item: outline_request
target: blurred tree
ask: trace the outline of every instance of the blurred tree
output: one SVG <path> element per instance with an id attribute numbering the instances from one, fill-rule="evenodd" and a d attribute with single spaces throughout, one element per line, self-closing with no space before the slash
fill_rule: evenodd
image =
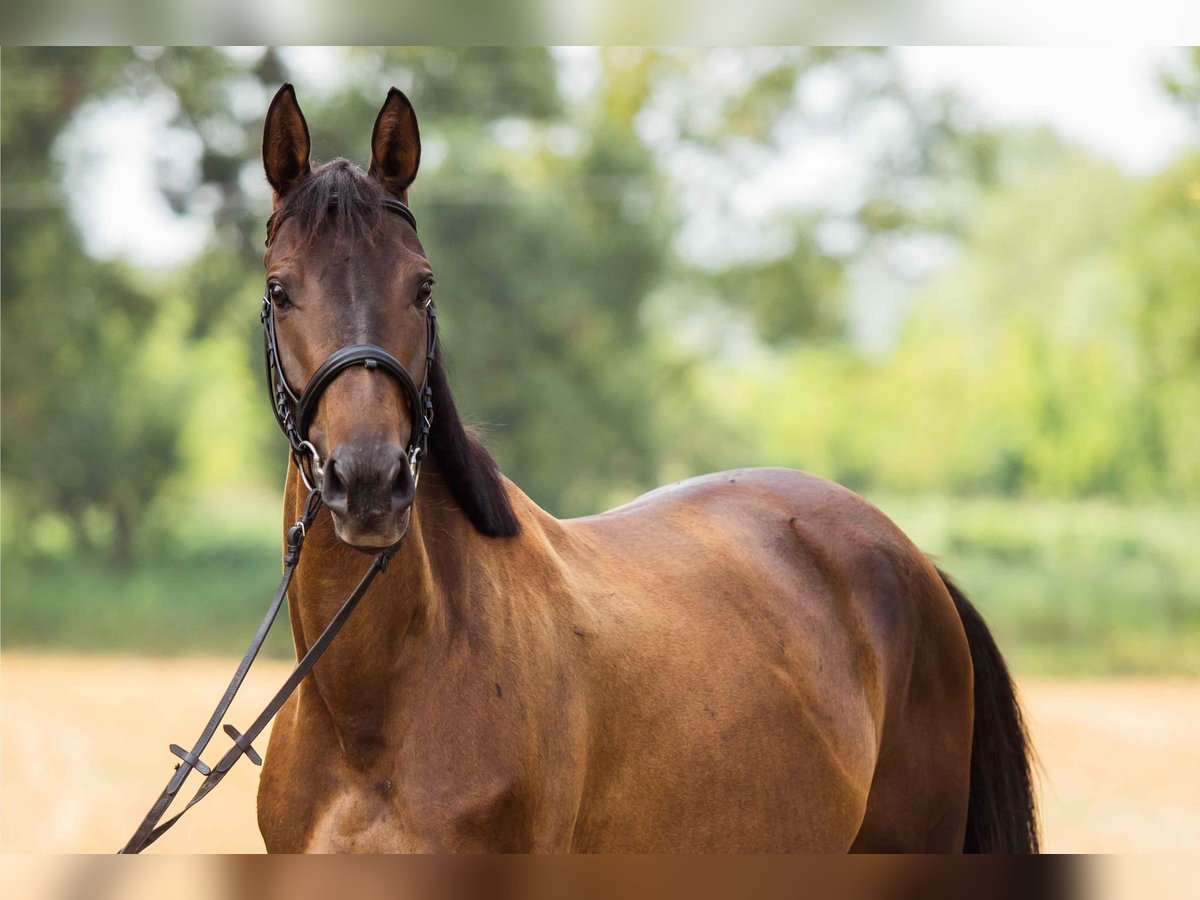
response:
<path id="1" fill-rule="evenodd" d="M 66 515 L 82 542 L 108 539 L 123 557 L 151 500 L 173 482 L 221 475 L 246 456 L 262 461 L 244 470 L 276 488 L 285 453 L 260 396 L 257 310 L 267 193 L 258 156 L 263 110 L 281 80 L 296 81 L 319 156 L 365 161 L 371 123 L 389 84 L 409 92 L 421 118 L 426 155 L 412 198 L 437 273 L 447 355 L 463 408 L 485 427 L 506 471 L 555 514 L 591 511 L 669 477 L 753 457 L 809 466 L 853 483 L 1095 491 L 1192 484 L 1186 453 L 1194 379 L 1191 263 L 1179 248 L 1194 240 L 1195 178 L 1187 162 L 1147 190 L 1070 155 L 1048 132 L 1002 133 L 981 126 L 955 98 L 914 93 L 894 55 L 879 49 L 611 50 L 560 58 L 540 48 L 367 48 L 344 52 L 335 74 L 310 69 L 304 52 L 175 48 L 8 50 L 3 59 L 5 476 L 27 506 Z M 122 97 L 163 102 L 174 112 L 160 155 L 160 187 L 174 209 L 213 225 L 197 256 L 166 279 L 87 257 L 63 205 L 61 137 L 79 114 Z M 913 239 L 967 241 L 967 258 L 926 300 L 899 353 L 892 360 L 863 360 L 846 343 L 854 268 L 881 247 L 902 257 Z M 865 178 L 769 215 L 732 204 L 733 187 L 759 181 L 792 190 L 800 155 L 859 152 Z M 1034 191 L 1005 192 L 1050 159 L 1063 167 L 1043 188 L 1061 193 L 1061 223 Z M 1114 331 L 1083 342 L 1044 308 L 1059 297 L 1070 321 L 1112 317 Z M 753 374 L 753 429 L 719 405 Z M 1084 410 L 1076 390 L 1087 376 L 1096 392 L 1133 366 L 1103 404 Z M 708 344 L 675 339 L 696 323 L 718 333 Z M 777 410 L 779 391 L 803 392 L 805 402 L 786 414 Z M 961 318 L 962 334 L 928 330 L 938 316 Z M 749 451 L 731 434 L 763 433 L 765 450 Z M 1004 359 L 972 381 L 980 359 Z M 1028 241 L 1031 220 L 1046 233 Z M 1183 76 L 1171 90 L 1189 96 Z"/>
<path id="2" fill-rule="evenodd" d="M 1160 74 L 1160 81 L 1165 91 L 1186 109 L 1195 121 L 1200 121 L 1200 47 L 1179 48 L 1179 58 L 1166 66 Z"/>
<path id="3" fill-rule="evenodd" d="M 994 190 L 982 206 L 960 260 L 922 289 L 896 350 L 880 360 L 864 359 L 837 347 L 802 347 L 736 373 L 719 370 L 713 375 L 747 399 L 742 431 L 753 434 L 752 423 L 769 421 L 759 453 L 770 462 L 809 468 L 856 488 L 1058 496 L 1200 498 L 1200 294 L 1200 214 L 1200 156 L 1191 153 L 1152 179 L 1136 180 L 1109 164 L 1076 152 L 1013 185 Z M 779 404 L 783 396 L 803 396 L 800 404 Z"/>
<path id="4" fill-rule="evenodd" d="M 1133 276 L 1138 298 L 1129 323 L 1144 392 L 1135 431 L 1142 439 L 1140 454 L 1154 466 L 1159 489 L 1177 496 L 1200 497 L 1200 367 L 1200 153 L 1190 153 L 1146 183 L 1130 219 L 1128 243 L 1120 251 L 1119 260 Z M 1200 53 L 1193 56 L 1200 73 Z"/>
<path id="5" fill-rule="evenodd" d="M 86 255 L 63 202 L 73 185 L 62 183 L 54 166 L 56 141 L 80 106 L 122 81 L 129 52 L 117 49 L 7 48 L 2 58 L 3 100 L 0 152 L 4 158 L 2 272 L 3 317 L 3 451 L 5 475 L 32 517 L 46 512 L 61 513 L 71 525 L 79 548 L 105 543 L 116 561 L 127 564 L 132 555 L 135 528 L 143 512 L 176 462 L 176 436 L 182 412 L 170 390 L 140 363 L 157 310 L 152 296 L 120 265 L 99 262 Z"/>
<path id="6" fill-rule="evenodd" d="M 1136 285 L 1115 257 L 1129 237 L 1128 222 L 1136 205 L 1137 185 L 1114 167 L 1076 154 L 1009 190 L 999 191 L 981 210 L 961 261 L 923 293 L 892 370 L 901 400 L 889 420 L 898 434 L 903 415 L 914 415 L 908 438 L 882 466 L 890 483 L 909 477 L 925 483 L 941 479 L 958 489 L 1081 495 L 1128 490 L 1150 475 L 1135 419 L 1142 399 L 1137 355 L 1128 342 Z M 906 448 L 932 440 L 915 458 L 929 465 L 929 474 L 906 472 Z M 1031 221 L 1037 221 L 1037 240 L 1030 240 Z"/>
<path id="7" fill-rule="evenodd" d="M 197 181 L 182 195 L 215 206 L 216 237 L 188 276 L 199 333 L 219 318 L 247 277 L 231 260 L 234 244 L 250 261 L 260 253 L 262 196 L 257 147 L 261 110 L 278 80 L 297 80 L 319 155 L 364 159 L 367 127 L 388 84 L 400 84 L 417 104 L 429 153 L 414 192 L 427 246 L 440 273 L 447 351 L 465 409 L 479 421 L 498 426 L 490 438 L 507 472 L 545 505 L 559 514 L 587 511 L 657 483 L 664 467 L 677 471 L 695 439 L 717 428 L 710 412 L 686 393 L 703 358 L 667 360 L 643 323 L 646 301 L 667 276 L 686 320 L 699 297 L 711 296 L 753 319 L 760 335 L 775 343 L 845 336 L 848 267 L 879 237 L 917 232 L 958 233 L 973 195 L 1002 176 L 1008 145 L 966 119 L 950 98 L 918 99 L 891 54 L 872 48 L 721 50 L 611 49 L 592 58 L 594 89 L 572 101 L 562 96 L 560 65 L 545 49 L 423 49 L 353 50 L 333 85 L 307 78 L 301 61 L 271 50 L 254 60 L 185 49 L 145 55 L 147 78 L 156 79 L 179 98 L 178 127 L 191 131 L 202 144 Z M 686 215 L 711 229 L 723 207 L 688 206 L 697 191 L 714 196 L 767 161 L 837 133 L 867 134 L 882 128 L 887 138 L 865 168 L 873 176 L 841 203 L 770 221 L 775 239 L 756 243 L 754 226 L 735 217 L 721 231 L 746 230 L 752 246 L 699 262 L 673 242 Z M 707 160 L 703 170 L 672 172 L 673 160 L 690 155 Z M 832 226 L 855 237 L 834 247 L 822 237 Z M 247 354 L 258 353 L 252 333 Z"/>
<path id="8" fill-rule="evenodd" d="M 556 513 L 581 512 L 655 482 L 654 403 L 643 390 L 656 365 L 637 312 L 669 255 L 667 222 L 648 222 L 645 211 L 660 204 L 653 157 L 621 121 L 608 121 L 599 109 L 583 135 L 563 108 L 554 58 L 541 48 L 358 50 L 350 52 L 336 82 L 324 84 L 304 71 L 303 56 L 270 50 L 256 54 L 193 48 L 141 48 L 112 52 L 78 83 L 78 100 L 101 104 L 114 95 L 166 99 L 176 111 L 169 127 L 199 149 L 192 168 L 177 158 L 160 167 L 162 191 L 176 211 L 212 221 L 211 237 L 194 260 L 170 278 L 171 307 L 144 293 L 120 268 L 83 258 L 66 216 L 58 207 L 56 244 L 72 247 L 85 272 L 109 271 L 103 302 L 142 311 L 113 344 L 114 353 L 134 342 L 161 315 L 187 323 L 180 350 L 240 332 L 246 367 L 258 368 L 259 336 L 255 326 L 263 228 L 269 208 L 258 154 L 262 115 L 271 94 L 282 80 L 297 81 L 318 154 L 365 161 L 373 119 L 390 83 L 404 87 L 418 107 L 426 149 L 424 167 L 413 194 L 425 243 L 442 280 L 439 292 L 448 357 L 466 412 L 483 423 L 498 426 L 492 440 L 507 472 Z M 48 487 L 65 487 L 52 470 L 40 466 L 36 441 L 59 429 L 63 456 L 89 473 L 87 500 L 76 486 L 64 492 L 85 506 L 116 503 L 94 495 L 111 462 L 86 454 L 72 432 L 81 417 L 51 404 L 70 397 L 97 417 L 110 415 L 116 395 L 96 378 L 81 392 L 60 373 L 51 374 L 46 402 L 34 409 L 35 374 L 15 353 L 6 358 L 6 389 L 13 408 L 45 424 L 22 430 L 29 455 L 12 454 L 6 470 L 32 488 L 32 468 L 40 468 Z M 17 298 L 31 316 L 11 318 L 7 334 L 30 334 L 70 356 L 82 347 L 39 321 L 31 285 L 46 276 L 21 252 L 25 224 L 14 219 L 6 245 L 6 296 Z M 139 421 L 141 450 L 157 463 L 142 465 L 137 501 L 122 500 L 119 531 L 130 531 L 162 476 L 177 460 Z M 47 160 L 44 182 L 54 183 L 49 146 L 71 120 L 73 106 L 45 110 L 43 124 L 52 131 L 39 142 L 21 130 L 5 129 L 15 151 L 5 166 L 25 152 Z M 15 79 L 47 78 L 47 59 L 13 54 L 7 61 Z M 277 472 L 285 456 L 279 440 L 258 429 L 268 467 Z M 102 288 L 90 274 L 61 268 L 73 285 Z M 78 51 L 63 51 L 54 65 L 78 67 Z M 178 417 L 161 425 L 178 430 Z M 93 307 L 77 305 L 85 319 Z M 156 395 L 144 390 L 143 406 Z"/>
<path id="9" fill-rule="evenodd" d="M 1055 139 L 1041 131 L 1019 139 L 978 122 L 954 95 L 917 93 L 897 57 L 884 48 L 795 48 L 617 49 L 603 51 L 610 115 L 653 144 L 689 214 L 688 230 L 706 233 L 684 250 L 671 276 L 695 295 L 713 296 L 730 308 L 749 315 L 764 340 L 775 345 L 846 336 L 852 268 L 877 249 L 904 257 L 914 237 L 963 238 L 981 194 L 1059 149 Z M 760 194 L 807 195 L 785 212 L 770 211 L 764 202 L 743 210 L 729 201 L 736 187 L 750 185 Z M 854 155 L 856 176 L 848 176 L 836 158 Z"/>

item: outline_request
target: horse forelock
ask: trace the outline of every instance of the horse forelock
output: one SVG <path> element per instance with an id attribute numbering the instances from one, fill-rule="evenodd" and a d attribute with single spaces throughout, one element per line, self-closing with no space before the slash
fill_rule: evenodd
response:
<path id="1" fill-rule="evenodd" d="M 382 186 L 359 167 L 345 159 L 337 158 L 319 167 L 279 199 L 278 204 L 267 223 L 266 243 L 269 247 L 274 241 L 283 223 L 290 219 L 297 223 L 299 239 L 306 247 L 319 237 L 330 238 L 335 246 L 348 241 L 370 242 L 379 223 L 382 211 L 381 201 L 387 196 Z"/>

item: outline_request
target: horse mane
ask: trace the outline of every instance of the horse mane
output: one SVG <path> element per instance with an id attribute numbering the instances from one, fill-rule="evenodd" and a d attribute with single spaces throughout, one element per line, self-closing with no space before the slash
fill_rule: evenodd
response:
<path id="1" fill-rule="evenodd" d="M 466 428 L 460 417 L 450 388 L 439 337 L 436 351 L 428 374 L 434 412 L 429 438 L 430 453 L 436 460 L 439 471 L 455 500 L 477 530 L 484 535 L 495 537 L 509 537 L 519 534 L 520 526 L 503 483 L 503 477 L 497 464 L 482 442 Z"/>
<path id="2" fill-rule="evenodd" d="M 469 431 L 459 416 L 448 381 L 439 337 L 428 375 L 434 411 L 428 447 L 452 496 L 478 532 L 491 537 L 515 536 L 521 529 L 508 496 L 499 467 L 481 441 Z M 271 244 L 284 220 L 294 217 L 300 225 L 302 242 L 309 245 L 320 235 L 337 243 L 354 240 L 370 243 L 384 211 L 380 201 L 387 195 L 378 182 L 353 163 L 339 158 L 324 164 L 280 198 L 278 206 L 267 222 L 267 245 Z"/>

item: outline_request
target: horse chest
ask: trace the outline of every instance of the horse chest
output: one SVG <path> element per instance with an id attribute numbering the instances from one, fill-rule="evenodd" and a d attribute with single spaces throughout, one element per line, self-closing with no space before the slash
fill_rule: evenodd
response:
<path id="1" fill-rule="evenodd" d="M 409 741 L 349 752 L 324 723 L 293 731 L 293 721 L 282 721 L 267 756 L 259 798 L 260 825 L 268 850 L 294 852 L 446 852 L 551 849 L 568 839 L 571 815 L 553 815 L 560 804 L 547 797 L 542 785 L 523 776 L 526 750 L 497 727 L 488 735 L 459 731 L 420 733 Z"/>
<path id="2" fill-rule="evenodd" d="M 397 809 L 390 799 L 391 784 L 385 780 L 374 790 L 355 785 L 345 784 L 337 791 L 322 798 L 312 809 L 303 850 L 307 852 L 340 853 L 347 852 L 412 852 L 417 849 L 404 827 Z"/>
<path id="3" fill-rule="evenodd" d="M 442 772 L 415 772 L 396 781 L 385 777 L 344 779 L 311 807 L 304 850 L 308 852 L 443 852 L 526 850 L 537 844 L 530 812 L 534 804 L 530 789 L 515 780 L 501 777 L 489 780 L 480 778 L 446 780 Z"/>

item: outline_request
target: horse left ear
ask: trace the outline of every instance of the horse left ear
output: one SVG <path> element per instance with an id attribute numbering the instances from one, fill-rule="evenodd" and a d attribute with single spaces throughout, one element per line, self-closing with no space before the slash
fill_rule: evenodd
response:
<path id="1" fill-rule="evenodd" d="M 375 122 L 372 138 L 372 158 L 369 174 L 380 182 L 387 191 L 401 198 L 416 176 L 419 167 L 421 151 L 420 138 L 415 111 L 405 94 L 393 86 Z"/>

